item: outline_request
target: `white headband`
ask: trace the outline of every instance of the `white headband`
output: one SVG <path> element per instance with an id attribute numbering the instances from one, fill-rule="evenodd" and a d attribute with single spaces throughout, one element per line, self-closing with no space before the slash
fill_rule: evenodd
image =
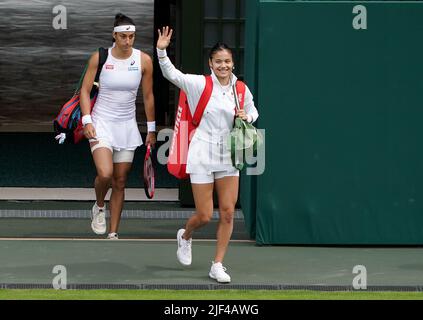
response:
<path id="1" fill-rule="evenodd" d="M 122 25 L 120 26 L 114 27 L 114 32 L 135 32 L 136 30 L 135 26 L 133 25 Z"/>

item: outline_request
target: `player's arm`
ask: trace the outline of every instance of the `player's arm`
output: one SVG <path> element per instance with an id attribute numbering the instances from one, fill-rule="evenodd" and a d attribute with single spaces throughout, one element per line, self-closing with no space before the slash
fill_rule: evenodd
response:
<path id="1" fill-rule="evenodd" d="M 80 91 L 80 104 L 82 116 L 82 120 L 84 125 L 84 134 L 87 139 L 95 138 L 96 134 L 95 129 L 92 124 L 92 122 L 90 114 L 91 110 L 91 105 L 90 94 L 96 75 L 99 62 L 99 53 L 95 52 L 91 57 L 89 61 L 88 66 Z"/>
<path id="2" fill-rule="evenodd" d="M 167 26 L 158 31 L 158 39 L 156 48 L 159 61 L 159 65 L 161 70 L 164 77 L 179 88 L 183 90 L 187 95 L 192 95 L 200 97 L 204 89 L 206 82 L 204 76 L 200 75 L 186 74 L 177 69 L 173 64 L 167 55 L 167 51 L 166 50 L 170 43 L 173 32 L 174 31 Z"/>
<path id="3" fill-rule="evenodd" d="M 142 56 L 142 84 L 141 82 L 142 88 L 143 98 L 145 110 L 147 121 L 147 133 L 146 144 L 151 143 L 153 146 L 156 142 L 156 137 L 155 130 L 156 132 L 155 123 L 155 103 L 153 91 L 153 65 L 151 57 L 149 55 L 142 52 L 141 54 Z"/>

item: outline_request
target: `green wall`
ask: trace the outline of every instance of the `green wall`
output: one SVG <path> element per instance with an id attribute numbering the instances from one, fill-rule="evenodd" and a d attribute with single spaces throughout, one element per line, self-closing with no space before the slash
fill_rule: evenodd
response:
<path id="1" fill-rule="evenodd" d="M 259 127 L 266 129 L 266 172 L 257 178 L 257 189 L 255 202 L 247 201 L 251 209 L 246 211 L 250 234 L 255 236 L 258 244 L 423 244 L 423 154 L 420 140 L 423 135 L 423 77 L 423 47 L 421 39 L 423 28 L 423 3 L 361 2 L 367 9 L 367 30 L 356 30 L 352 28 L 353 8 L 359 2 L 303 2 L 261 1 L 249 6 L 249 17 L 256 16 L 247 22 L 247 29 L 252 30 L 257 26 L 257 34 L 251 33 L 246 41 L 248 54 L 246 80 L 253 85 L 260 114 Z"/>
<path id="2" fill-rule="evenodd" d="M 260 106 L 260 100 L 257 94 L 257 82 L 258 56 L 259 50 L 257 41 L 258 25 L 258 19 L 259 1 L 255 1 L 246 0 L 246 13 L 245 36 L 245 46 L 244 61 L 245 79 L 248 86 L 254 96 L 254 101 L 256 106 Z M 253 240 L 256 236 L 256 209 L 257 205 L 256 201 L 257 185 L 257 176 L 246 175 L 246 170 L 241 171 L 240 188 L 240 200 L 245 221 L 246 228 L 248 233 Z M 261 120 L 260 118 L 255 124 L 256 125 L 260 124 Z"/>

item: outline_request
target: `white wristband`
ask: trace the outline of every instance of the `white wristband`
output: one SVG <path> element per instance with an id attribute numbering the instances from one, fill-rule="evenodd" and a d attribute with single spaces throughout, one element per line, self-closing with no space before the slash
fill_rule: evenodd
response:
<path id="1" fill-rule="evenodd" d="M 162 50 L 163 49 L 156 48 L 157 50 L 157 54 L 159 59 L 161 59 L 167 57 L 167 53 L 166 49 Z"/>
<path id="2" fill-rule="evenodd" d="M 84 127 L 88 124 L 91 124 L 92 123 L 92 119 L 90 115 L 84 115 L 82 118 L 82 123 Z"/>
<path id="3" fill-rule="evenodd" d="M 156 130 L 156 122 L 154 121 L 150 121 L 152 122 L 147 122 L 147 126 L 148 132 L 155 132 Z"/>

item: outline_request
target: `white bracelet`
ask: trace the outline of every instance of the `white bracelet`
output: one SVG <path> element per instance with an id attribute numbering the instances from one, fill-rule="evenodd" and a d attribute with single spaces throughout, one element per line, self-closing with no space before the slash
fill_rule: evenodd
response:
<path id="1" fill-rule="evenodd" d="M 166 49 L 162 50 L 163 49 L 156 48 L 157 50 L 157 54 L 159 59 L 161 59 L 167 57 L 167 53 Z"/>
<path id="2" fill-rule="evenodd" d="M 88 124 L 91 124 L 92 123 L 92 119 L 90 115 L 84 115 L 82 118 L 82 123 L 84 127 Z"/>
<path id="3" fill-rule="evenodd" d="M 147 122 L 148 133 L 149 132 L 155 132 L 156 130 L 156 122 L 154 121 L 150 121 L 152 122 Z"/>

